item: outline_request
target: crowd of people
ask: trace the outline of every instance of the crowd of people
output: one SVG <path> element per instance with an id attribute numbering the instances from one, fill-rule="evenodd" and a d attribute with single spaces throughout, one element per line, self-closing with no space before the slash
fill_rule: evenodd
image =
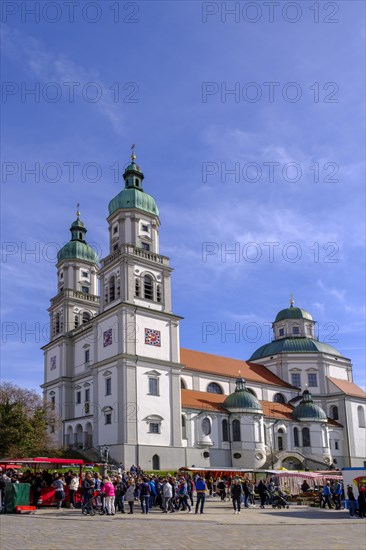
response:
<path id="1" fill-rule="evenodd" d="M 36 507 L 41 504 L 42 487 L 52 487 L 55 492 L 55 498 L 58 510 L 64 505 L 70 508 L 87 507 L 93 502 L 96 507 L 100 507 L 107 515 L 114 515 L 118 512 L 132 514 L 138 510 L 143 514 L 149 514 L 153 509 L 165 514 L 182 512 L 203 514 L 207 497 L 216 495 L 222 503 L 231 499 L 234 514 L 240 514 L 242 509 L 256 506 L 256 494 L 258 494 L 261 508 L 270 505 L 287 506 L 286 495 L 272 480 L 262 480 L 255 486 L 250 480 L 237 477 L 220 477 L 214 480 L 211 476 L 204 478 L 199 475 L 181 474 L 160 476 L 145 474 L 140 467 L 134 465 L 127 471 L 121 464 L 116 474 L 112 476 L 105 475 L 92 471 L 79 475 L 71 470 L 64 475 L 55 472 L 51 473 L 46 470 L 34 474 L 29 470 L 19 474 L 11 470 L 0 475 L 0 489 L 3 490 L 5 483 L 29 483 L 31 487 L 31 502 Z M 342 482 L 337 480 L 317 489 L 320 506 L 340 510 L 344 505 L 344 500 L 348 499 L 350 517 L 366 518 L 366 484 L 361 485 L 357 500 L 354 495 L 352 487 L 348 486 L 345 494 Z M 313 490 L 305 479 L 301 486 L 302 493 L 307 493 Z"/>

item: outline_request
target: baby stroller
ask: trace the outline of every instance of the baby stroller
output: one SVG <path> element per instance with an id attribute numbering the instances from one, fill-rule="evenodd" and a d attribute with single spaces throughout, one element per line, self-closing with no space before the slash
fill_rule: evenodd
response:
<path id="1" fill-rule="evenodd" d="M 104 494 L 96 490 L 93 495 L 87 502 L 83 504 L 81 510 L 83 515 L 95 516 L 97 511 L 99 515 L 103 515 L 106 513 L 105 508 L 104 498 Z"/>
<path id="2" fill-rule="evenodd" d="M 277 489 L 272 496 L 270 503 L 271 504 L 273 508 L 280 508 L 278 509 L 285 508 L 289 509 L 289 503 L 285 500 L 284 495 L 280 489 Z"/>

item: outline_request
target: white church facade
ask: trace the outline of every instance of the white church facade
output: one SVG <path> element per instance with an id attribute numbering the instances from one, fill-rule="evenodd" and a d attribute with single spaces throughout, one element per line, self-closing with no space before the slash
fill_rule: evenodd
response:
<path id="1" fill-rule="evenodd" d="M 259 468 L 321 468 L 366 465 L 366 393 L 352 382 L 352 363 L 332 347 L 314 338 L 314 320 L 308 312 L 292 304 L 277 314 L 273 325 L 274 339 L 255 351 L 247 362 L 180 348 L 179 325 L 182 319 L 172 311 L 171 280 L 172 269 L 168 258 L 159 253 L 159 212 L 154 199 L 143 190 L 143 174 L 133 156 L 124 173 L 125 188 L 110 202 L 108 219 L 110 254 L 100 261 L 85 239 L 86 229 L 78 214 L 71 227 L 71 240 L 58 252 L 57 273 L 57 292 L 50 305 L 51 340 L 44 348 L 44 398 L 57 410 L 58 420 L 49 426 L 55 443 L 59 447 L 97 451 L 102 446 L 108 446 L 113 459 L 126 465 L 138 464 L 145 469 L 166 469 L 188 466 Z"/>

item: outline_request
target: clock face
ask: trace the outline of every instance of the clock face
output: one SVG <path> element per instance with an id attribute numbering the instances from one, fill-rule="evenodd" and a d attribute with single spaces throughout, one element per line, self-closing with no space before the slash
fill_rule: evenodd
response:
<path id="1" fill-rule="evenodd" d="M 103 347 L 104 347 L 108 346 L 112 344 L 112 329 L 109 329 L 103 333 Z"/>
<path id="2" fill-rule="evenodd" d="M 160 347 L 161 345 L 161 334 L 159 330 L 145 328 L 145 344 Z"/>

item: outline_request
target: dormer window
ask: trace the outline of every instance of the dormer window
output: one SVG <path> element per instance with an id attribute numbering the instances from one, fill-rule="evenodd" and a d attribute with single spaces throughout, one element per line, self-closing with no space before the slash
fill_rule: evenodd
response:
<path id="1" fill-rule="evenodd" d="M 298 326 L 294 326 L 292 330 L 292 333 L 295 335 L 299 335 L 300 333 L 300 328 Z"/>
<path id="2" fill-rule="evenodd" d="M 284 336 L 284 328 L 280 328 L 279 331 L 279 336 Z"/>

